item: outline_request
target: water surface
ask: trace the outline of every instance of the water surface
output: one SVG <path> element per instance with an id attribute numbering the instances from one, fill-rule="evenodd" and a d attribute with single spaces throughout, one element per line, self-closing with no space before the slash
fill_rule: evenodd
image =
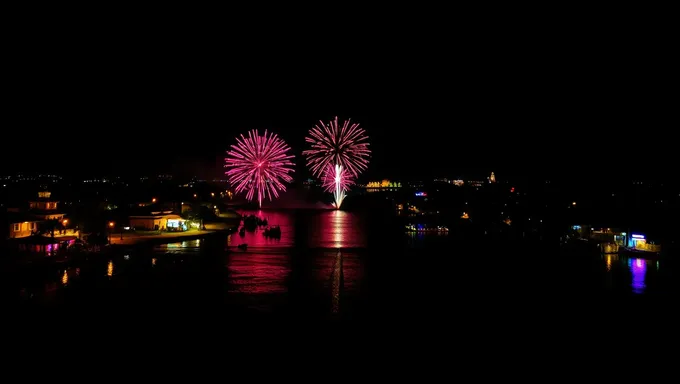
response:
<path id="1" fill-rule="evenodd" d="M 616 309 L 616 314 L 639 311 L 642 302 L 649 314 L 672 307 L 678 297 L 678 284 L 673 261 L 562 251 L 557 247 L 541 244 L 470 240 L 458 235 L 425 235 L 405 233 L 388 218 L 376 218 L 354 212 L 332 211 L 263 211 L 242 212 L 257 215 L 282 228 L 281 239 L 266 238 L 261 229 L 250 232 L 180 242 L 96 257 L 67 267 L 55 266 L 21 271 L 6 278 L 5 291 L 11 302 L 26 308 L 110 309 L 116 313 L 128 315 L 158 311 L 175 311 L 182 316 L 210 313 L 214 316 L 278 316 L 311 319 L 388 319 L 410 322 L 424 319 L 465 318 L 485 322 L 498 317 L 538 319 L 550 313 L 600 315 L 606 309 Z M 249 244 L 247 251 L 236 248 L 241 243 Z"/>

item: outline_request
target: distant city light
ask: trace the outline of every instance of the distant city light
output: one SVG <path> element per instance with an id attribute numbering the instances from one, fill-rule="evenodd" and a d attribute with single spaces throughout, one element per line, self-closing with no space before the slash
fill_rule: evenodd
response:
<path id="1" fill-rule="evenodd" d="M 425 192 L 417 192 L 416 191 L 415 196 L 420 197 L 426 197 L 427 195 L 427 193 Z"/>

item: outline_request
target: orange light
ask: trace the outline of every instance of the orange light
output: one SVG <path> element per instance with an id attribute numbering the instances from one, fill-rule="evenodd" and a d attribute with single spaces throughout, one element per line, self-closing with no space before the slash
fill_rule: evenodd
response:
<path id="1" fill-rule="evenodd" d="M 197 194 L 194 194 L 193 197 L 196 198 L 197 196 Z"/>
<path id="2" fill-rule="evenodd" d="M 115 223 L 113 222 L 109 222 L 109 227 L 114 227 Z"/>
<path id="3" fill-rule="evenodd" d="M 68 223 L 68 219 L 64 219 L 63 221 L 63 225 L 66 225 Z"/>
<path id="4" fill-rule="evenodd" d="M 152 203 L 154 203 L 158 200 L 156 198 L 152 198 Z"/>
<path id="5" fill-rule="evenodd" d="M 211 193 L 211 196 L 214 197 L 215 195 L 215 193 Z"/>

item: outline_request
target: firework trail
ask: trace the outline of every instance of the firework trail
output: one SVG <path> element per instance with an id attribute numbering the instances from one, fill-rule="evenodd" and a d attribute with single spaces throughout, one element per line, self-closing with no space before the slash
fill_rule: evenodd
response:
<path id="1" fill-rule="evenodd" d="M 250 130 L 246 138 L 243 134 L 236 138 L 237 144 L 231 146 L 232 150 L 228 151 L 225 160 L 226 174 L 230 183 L 235 189 L 236 193 L 246 192 L 246 199 L 252 201 L 256 194 L 261 208 L 263 198 L 271 199 L 279 196 L 279 191 L 286 191 L 284 183 L 290 183 L 292 179 L 290 173 L 294 172 L 294 164 L 291 160 L 295 156 L 286 154 L 290 149 L 287 144 L 274 133 L 269 133 L 265 130 L 264 135 L 260 136 L 257 130 Z"/>
<path id="2" fill-rule="evenodd" d="M 359 127 L 359 123 L 353 123 L 349 120 L 345 120 L 342 125 L 338 124 L 338 117 L 327 124 L 321 121 L 309 131 L 309 136 L 305 139 L 311 145 L 311 149 L 302 152 L 307 158 L 307 165 L 315 176 L 324 179 L 324 174 L 330 171 L 337 172 L 341 175 L 345 172 L 350 176 L 346 179 L 355 179 L 367 168 L 370 155 L 368 139 L 363 129 Z M 339 191 L 343 190 L 341 185 L 342 177 L 335 183 L 334 190 Z M 341 201 L 336 200 L 342 194 L 334 192 L 336 199 L 335 206 L 339 209 Z M 342 196 L 344 199 L 344 190 Z"/>
<path id="3" fill-rule="evenodd" d="M 335 166 L 329 165 L 324 173 L 323 182 L 323 188 L 328 192 L 334 193 L 334 205 L 337 209 L 340 207 L 350 186 L 354 183 L 352 178 L 348 171 L 341 166 L 336 164 Z"/>

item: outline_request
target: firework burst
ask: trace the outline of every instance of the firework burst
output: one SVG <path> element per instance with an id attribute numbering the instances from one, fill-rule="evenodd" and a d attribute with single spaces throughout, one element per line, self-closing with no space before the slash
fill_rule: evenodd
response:
<path id="1" fill-rule="evenodd" d="M 315 176 L 321 177 L 329 165 L 341 165 L 355 178 L 367 168 L 370 151 L 368 147 L 367 137 L 364 130 L 360 128 L 358 123 L 352 123 L 347 119 L 342 125 L 338 124 L 338 117 L 326 124 L 321 121 L 313 128 L 309 132 L 306 142 L 311 143 L 311 149 L 302 152 L 307 156 L 307 165 Z"/>
<path id="2" fill-rule="evenodd" d="M 323 180 L 323 188 L 328 192 L 334 193 L 334 205 L 337 209 L 340 207 L 350 186 L 354 183 L 352 178 L 348 171 L 340 165 L 329 165 L 324 173 Z"/>
<path id="3" fill-rule="evenodd" d="M 279 191 L 286 191 L 285 183 L 290 183 L 292 179 L 290 173 L 294 172 L 294 164 L 291 160 L 295 156 L 287 154 L 290 149 L 287 144 L 274 133 L 269 133 L 265 130 L 264 135 L 260 136 L 257 130 L 251 130 L 247 136 L 242 135 L 236 138 L 237 144 L 231 146 L 232 150 L 228 151 L 225 160 L 226 174 L 230 183 L 235 189 L 236 193 L 246 192 L 246 198 L 251 202 L 256 195 L 261 208 L 263 198 L 271 199 L 279 196 Z"/>
<path id="4" fill-rule="evenodd" d="M 370 152 L 365 131 L 356 123 L 346 120 L 340 125 L 337 117 L 327 124 L 321 121 L 309 131 L 309 136 L 305 139 L 311 145 L 311 149 L 302 152 L 307 158 L 307 165 L 313 174 L 324 181 L 324 189 L 334 192 L 335 202 L 335 207 L 339 209 L 348 187 L 368 166 Z"/>

